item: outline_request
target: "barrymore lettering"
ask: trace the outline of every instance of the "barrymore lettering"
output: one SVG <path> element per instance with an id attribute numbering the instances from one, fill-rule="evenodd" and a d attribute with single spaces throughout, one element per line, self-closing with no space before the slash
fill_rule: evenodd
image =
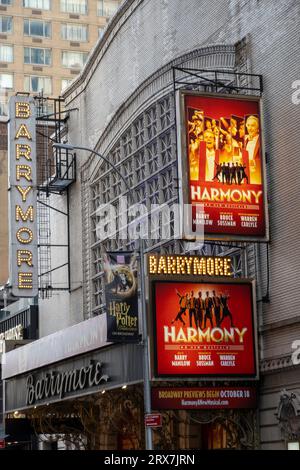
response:
<path id="1" fill-rule="evenodd" d="M 65 372 L 58 372 L 54 371 L 43 375 L 40 379 L 36 379 L 34 375 L 30 375 L 27 380 L 26 404 L 29 405 L 33 404 L 38 401 L 57 396 L 62 399 L 66 394 L 87 388 L 91 388 L 109 380 L 109 376 L 102 373 L 103 363 L 91 360 L 89 366 Z"/>

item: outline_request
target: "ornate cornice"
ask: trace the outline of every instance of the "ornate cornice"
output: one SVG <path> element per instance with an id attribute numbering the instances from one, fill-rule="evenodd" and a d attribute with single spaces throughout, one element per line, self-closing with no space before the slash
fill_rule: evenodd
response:
<path id="1" fill-rule="evenodd" d="M 291 354 L 289 355 L 283 356 L 275 358 L 266 359 L 261 361 L 260 364 L 260 372 L 264 374 L 271 373 L 275 371 L 286 369 L 296 368 L 297 366 L 296 366 L 292 363 Z M 300 366 L 298 366 L 299 370 Z"/>

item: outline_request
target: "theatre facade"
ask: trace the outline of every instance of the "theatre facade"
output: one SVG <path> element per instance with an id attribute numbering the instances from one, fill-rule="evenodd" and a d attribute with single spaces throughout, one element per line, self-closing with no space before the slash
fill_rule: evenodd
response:
<path id="1" fill-rule="evenodd" d="M 80 76 L 64 92 L 65 104 L 70 111 L 64 138 L 69 145 L 95 150 L 112 164 L 89 151 L 76 150 L 76 180 L 68 187 L 68 195 L 53 196 L 59 210 L 69 207 L 70 289 L 39 301 L 40 339 L 7 354 L 2 372 L 5 383 L 5 413 L 11 417 L 16 411 L 29 422 L 46 447 L 49 442 L 64 441 L 66 448 L 121 449 L 145 449 L 145 433 L 143 348 L 145 340 L 150 348 L 151 410 L 162 419 L 152 430 L 154 449 L 298 449 L 300 440 L 300 369 L 293 345 L 300 339 L 296 253 L 300 250 L 297 229 L 300 213 L 289 197 L 299 182 L 296 130 L 297 110 L 291 99 L 291 85 L 298 72 L 293 61 L 282 65 L 282 57 L 297 56 L 297 3 L 292 0 L 275 8 L 272 2 L 212 1 L 208 10 L 206 2 L 191 0 L 170 2 L 129 0 L 124 2 L 90 56 Z M 136 253 L 142 237 L 146 270 L 135 271 L 139 295 L 139 335 L 135 342 L 107 342 L 105 279 L 105 254 Z M 53 215 L 52 238 L 59 244 L 62 228 Z M 146 300 L 148 338 L 143 338 L 142 301 Z M 61 263 L 58 253 L 52 249 L 52 260 Z M 145 277 L 145 300 L 142 296 L 141 279 Z M 287 185 L 286 168 L 293 168 Z M 132 209 L 132 202 L 139 203 L 140 212 Z M 108 206 L 113 217 L 104 219 Z"/>
<path id="2" fill-rule="evenodd" d="M 148 317 L 151 342 L 151 399 L 154 416 L 159 416 L 161 423 L 152 430 L 153 445 L 157 449 L 200 448 L 204 449 L 225 448 L 255 448 L 258 444 L 257 398 L 258 394 L 258 375 L 256 326 L 252 298 L 253 286 L 236 279 L 226 279 L 232 270 L 230 258 L 186 256 L 185 260 L 190 265 L 226 265 L 228 272 L 223 276 L 201 276 L 171 275 L 151 274 L 146 273 L 150 292 Z M 3 363 L 4 395 L 6 418 L 6 431 L 30 428 L 32 444 L 44 449 L 54 445 L 66 448 L 89 449 L 145 449 L 144 426 L 144 404 L 142 351 L 144 346 L 140 343 L 126 344 L 112 344 L 107 341 L 106 315 L 100 315 L 6 353 Z M 244 289 L 249 290 L 249 317 L 235 323 L 235 327 L 231 326 L 223 310 L 225 326 L 216 322 L 216 313 L 209 327 L 193 325 L 189 328 L 170 326 L 170 333 L 164 323 L 169 323 L 168 310 L 172 313 L 173 293 L 175 284 L 180 289 L 194 287 L 205 289 L 225 287 L 234 295 L 248 295 Z M 149 255 L 148 270 L 153 272 L 156 258 L 158 267 L 167 261 L 169 256 Z M 160 311 L 163 295 L 166 306 Z M 33 436 L 38 436 L 39 444 L 34 441 Z"/>

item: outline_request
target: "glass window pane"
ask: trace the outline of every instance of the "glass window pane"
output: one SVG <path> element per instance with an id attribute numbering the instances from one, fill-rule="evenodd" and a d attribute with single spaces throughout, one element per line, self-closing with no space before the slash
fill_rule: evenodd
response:
<path id="1" fill-rule="evenodd" d="M 118 2 L 109 0 L 98 0 L 97 3 L 97 15 L 100 16 L 110 17 L 114 15 L 114 14 L 117 10 L 119 6 Z"/>
<path id="2" fill-rule="evenodd" d="M 25 47 L 24 50 L 24 63 L 30 64 L 47 65 L 51 65 L 51 50 L 49 49 L 37 48 L 31 48 Z"/>
<path id="3" fill-rule="evenodd" d="M 11 33 L 12 31 L 12 27 L 13 23 L 12 21 L 12 17 L 8 16 L 0 16 L 0 33 Z"/>
<path id="4" fill-rule="evenodd" d="M 37 21 L 32 21 L 30 27 L 30 34 L 32 35 L 43 36 L 43 32 L 44 30 L 43 26 L 43 22 Z"/>
<path id="5" fill-rule="evenodd" d="M 24 34 L 26 35 L 44 37 L 50 37 L 51 35 L 51 23 L 38 20 L 33 20 L 25 19 L 24 22 Z"/>
<path id="6" fill-rule="evenodd" d="M 87 27 L 86 25 L 66 24 L 62 24 L 61 27 L 61 34 L 63 39 L 73 41 L 86 41 L 87 39 Z"/>
<path id="7" fill-rule="evenodd" d="M 45 64 L 47 65 L 51 65 L 51 53 L 50 49 L 45 49 Z"/>
<path id="8" fill-rule="evenodd" d="M 45 27 L 44 36 L 47 37 L 51 37 L 51 24 L 50 22 L 46 22 L 45 24 L 44 22 Z"/>
<path id="9" fill-rule="evenodd" d="M 3 96 L 0 96 L 0 115 L 3 116 L 7 116 L 8 114 L 8 106 L 7 97 Z"/>
<path id="10" fill-rule="evenodd" d="M 13 75 L 11 74 L 0 74 L 0 88 L 11 89 L 13 88 Z"/>
<path id="11" fill-rule="evenodd" d="M 42 64 L 44 63 L 44 51 L 41 49 L 31 49 L 31 63 Z"/>
<path id="12" fill-rule="evenodd" d="M 85 0 L 61 0 L 60 4 L 61 6 L 61 11 L 70 13 L 85 14 L 87 13 L 87 1 Z"/>
<path id="13" fill-rule="evenodd" d="M 70 84 L 73 80 L 74 79 L 62 79 L 61 87 L 61 91 L 64 91 Z"/>
<path id="14" fill-rule="evenodd" d="M 29 64 L 30 62 L 30 48 L 26 47 L 24 49 L 24 63 Z"/>
<path id="15" fill-rule="evenodd" d="M 26 76 L 25 75 L 24 82 L 24 87 L 25 91 L 30 92 L 37 93 L 42 92 L 47 95 L 51 95 L 52 91 L 52 82 L 50 77 L 27 76 Z"/>
<path id="16" fill-rule="evenodd" d="M 0 0 L 0 4 L 3 5 L 11 5 L 12 4 L 12 0 Z"/>
<path id="17" fill-rule="evenodd" d="M 98 35 L 100 38 L 103 37 L 105 29 L 105 27 L 98 27 Z"/>
<path id="18" fill-rule="evenodd" d="M 82 68 L 87 58 L 88 54 L 86 53 L 67 51 L 63 51 L 62 54 L 62 62 L 63 66 L 68 67 Z"/>
<path id="19" fill-rule="evenodd" d="M 23 6 L 29 8 L 39 9 L 50 10 L 50 0 L 23 0 Z"/>
<path id="20" fill-rule="evenodd" d="M 0 45 L 0 61 L 3 62 L 13 62 L 13 46 L 9 45 Z"/>

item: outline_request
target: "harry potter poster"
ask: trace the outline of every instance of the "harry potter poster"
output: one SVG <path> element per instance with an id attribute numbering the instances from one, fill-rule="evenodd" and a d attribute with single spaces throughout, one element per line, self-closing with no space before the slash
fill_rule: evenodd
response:
<path id="1" fill-rule="evenodd" d="M 138 326 L 138 304 L 137 281 L 137 262 L 135 254 L 131 252 L 120 252 L 116 253 L 106 253 L 104 256 L 105 288 L 107 323 L 107 340 L 114 342 L 133 342 L 138 340 L 139 329 Z"/>

